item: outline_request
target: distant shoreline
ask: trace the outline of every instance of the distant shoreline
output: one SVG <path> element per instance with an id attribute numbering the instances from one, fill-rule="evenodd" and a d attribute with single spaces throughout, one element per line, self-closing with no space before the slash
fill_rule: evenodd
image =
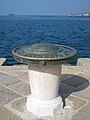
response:
<path id="1" fill-rule="evenodd" d="M 85 16 L 81 15 L 83 16 L 75 15 L 77 16 L 71 15 L 17 15 L 13 14 L 10 14 L 6 15 L 0 15 L 0 17 L 7 17 L 11 16 L 9 17 L 20 16 L 31 16 L 44 17 L 87 17 L 85 18 L 89 17 L 90 17 L 90 16 Z"/>
<path id="2" fill-rule="evenodd" d="M 72 16 L 79 17 L 90 17 L 90 13 L 89 12 L 87 13 L 78 14 L 72 13 L 68 15 L 71 16 L 74 17 Z"/>
<path id="3" fill-rule="evenodd" d="M 8 16 L 14 16 L 14 14 L 8 14 Z"/>

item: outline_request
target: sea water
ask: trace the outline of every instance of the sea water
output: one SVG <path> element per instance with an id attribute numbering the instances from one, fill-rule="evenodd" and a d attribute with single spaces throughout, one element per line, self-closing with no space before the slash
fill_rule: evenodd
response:
<path id="1" fill-rule="evenodd" d="M 10 65 L 17 64 L 19 63 L 15 61 L 11 52 L 15 47 L 23 45 L 38 43 L 52 43 L 65 45 L 70 46 L 76 49 L 77 51 L 77 55 L 73 61 L 72 60 L 71 64 L 75 65 L 78 58 L 82 58 L 83 57 L 87 58 L 90 57 L 90 17 L 78 17 L 60 16 L 40 16 L 42 15 L 36 16 L 32 16 L 28 15 L 18 16 L 14 15 L 16 16 L 0 16 L 0 58 L 5 57 Z"/>

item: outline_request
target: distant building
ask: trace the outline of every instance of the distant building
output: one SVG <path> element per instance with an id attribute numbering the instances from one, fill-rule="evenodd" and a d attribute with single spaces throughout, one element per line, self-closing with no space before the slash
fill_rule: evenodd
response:
<path id="1" fill-rule="evenodd" d="M 14 14 L 7 14 L 10 16 L 14 16 Z"/>
<path id="2" fill-rule="evenodd" d="M 90 16 L 90 13 L 84 13 L 83 16 Z"/>
<path id="3" fill-rule="evenodd" d="M 72 13 L 68 16 L 76 16 L 76 14 L 74 13 Z"/>
<path id="4" fill-rule="evenodd" d="M 90 13 L 86 13 L 78 14 L 72 13 L 68 15 L 71 16 L 90 16 Z"/>

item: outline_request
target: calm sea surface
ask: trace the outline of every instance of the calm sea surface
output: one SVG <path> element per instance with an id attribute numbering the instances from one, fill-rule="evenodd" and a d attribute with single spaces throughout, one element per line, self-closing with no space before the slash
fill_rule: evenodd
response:
<path id="1" fill-rule="evenodd" d="M 11 52 L 13 48 L 22 45 L 34 43 L 56 43 L 73 47 L 78 51 L 77 55 L 73 61 L 70 63 L 75 64 L 78 57 L 79 58 L 86 57 L 90 57 L 90 17 L 73 17 L 55 16 L 0 16 L 0 58 L 3 57 L 4 57 L 7 59 L 8 63 L 12 65 L 17 63 L 14 59 Z"/>

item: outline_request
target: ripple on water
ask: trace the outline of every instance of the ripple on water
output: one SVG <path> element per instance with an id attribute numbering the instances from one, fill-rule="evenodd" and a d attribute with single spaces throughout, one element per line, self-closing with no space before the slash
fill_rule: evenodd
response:
<path id="1" fill-rule="evenodd" d="M 4 57 L 7 58 L 9 64 L 15 64 L 17 63 L 14 59 L 11 52 L 13 48 L 17 47 L 17 46 L 29 44 L 36 43 L 46 43 L 44 42 L 52 43 L 56 43 L 66 45 L 68 45 L 77 49 L 78 53 L 78 54 L 74 60 L 70 63 L 75 64 L 77 59 L 77 58 L 84 57 L 90 57 L 90 17 L 73 17 L 55 16 L 12 16 L 14 17 L 8 16 L 0 16 L 0 57 Z"/>

